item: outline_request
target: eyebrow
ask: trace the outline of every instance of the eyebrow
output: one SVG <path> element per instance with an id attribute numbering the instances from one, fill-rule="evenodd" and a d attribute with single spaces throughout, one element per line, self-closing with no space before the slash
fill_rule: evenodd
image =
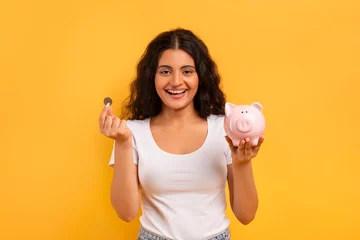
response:
<path id="1" fill-rule="evenodd" d="M 195 67 L 191 65 L 185 65 L 181 67 L 181 69 L 186 68 L 191 68 L 195 69 Z M 169 68 L 173 68 L 171 66 L 167 65 L 161 65 L 159 66 L 157 67 L 159 68 L 163 68 L 161 67 Z"/>

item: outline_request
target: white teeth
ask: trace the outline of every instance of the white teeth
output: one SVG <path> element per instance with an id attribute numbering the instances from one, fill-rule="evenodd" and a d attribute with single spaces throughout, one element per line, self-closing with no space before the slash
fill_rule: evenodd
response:
<path id="1" fill-rule="evenodd" d="M 186 90 L 167 90 L 167 92 L 169 92 L 171 94 L 180 94 L 185 93 Z"/>

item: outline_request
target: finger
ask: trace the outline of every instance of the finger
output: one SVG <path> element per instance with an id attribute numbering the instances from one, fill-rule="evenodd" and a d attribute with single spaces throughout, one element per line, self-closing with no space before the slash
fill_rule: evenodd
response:
<path id="1" fill-rule="evenodd" d="M 106 116 L 106 118 L 103 131 L 104 131 L 105 134 L 109 135 L 110 133 L 113 120 L 113 117 L 109 116 Z"/>
<path id="2" fill-rule="evenodd" d="M 233 144 L 231 139 L 227 136 L 225 136 L 225 138 L 230 147 L 233 147 Z"/>
<path id="3" fill-rule="evenodd" d="M 258 152 L 262 143 L 264 142 L 264 136 L 261 136 L 259 139 L 258 144 L 253 148 L 255 152 Z"/>
<path id="4" fill-rule="evenodd" d="M 126 126 L 126 120 L 121 120 L 120 123 L 119 127 L 118 127 L 120 131 L 124 131 L 127 127 Z"/>
<path id="5" fill-rule="evenodd" d="M 264 135 L 262 135 L 259 140 L 258 143 L 259 148 L 264 141 Z"/>
<path id="6" fill-rule="evenodd" d="M 245 155 L 250 153 L 251 147 L 251 143 L 249 138 L 245 138 L 247 139 L 244 141 L 246 141 L 245 148 Z"/>
<path id="7" fill-rule="evenodd" d="M 101 112 L 100 114 L 99 121 L 99 126 L 102 130 L 104 127 L 104 126 L 108 110 L 106 106 L 105 106 Z"/>
<path id="8" fill-rule="evenodd" d="M 225 138 L 228 143 L 230 149 L 234 154 L 236 152 L 237 146 L 234 145 L 231 139 L 227 136 L 225 136 Z"/>
<path id="9" fill-rule="evenodd" d="M 241 140 L 240 143 L 239 147 L 240 151 L 244 151 L 246 142 L 245 140 Z"/>
<path id="10" fill-rule="evenodd" d="M 120 118 L 116 117 L 113 117 L 113 119 L 111 127 L 111 131 L 112 135 L 115 135 L 117 132 L 117 130 L 120 124 L 120 120 L 121 122 Z"/>
<path id="11" fill-rule="evenodd" d="M 107 112 L 107 114 L 113 117 L 116 116 L 114 114 L 111 106 L 109 106 L 109 102 L 106 106 Z"/>

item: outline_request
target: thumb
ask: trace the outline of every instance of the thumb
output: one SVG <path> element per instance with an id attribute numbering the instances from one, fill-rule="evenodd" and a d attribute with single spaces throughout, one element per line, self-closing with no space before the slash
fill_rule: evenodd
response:
<path id="1" fill-rule="evenodd" d="M 227 136 L 225 136 L 225 138 L 228 143 L 230 150 L 232 154 L 236 153 L 236 149 L 232 142 L 232 140 Z"/>
<path id="2" fill-rule="evenodd" d="M 225 136 L 225 138 L 229 145 L 230 149 L 232 149 L 233 151 L 234 146 L 231 139 L 227 136 Z"/>

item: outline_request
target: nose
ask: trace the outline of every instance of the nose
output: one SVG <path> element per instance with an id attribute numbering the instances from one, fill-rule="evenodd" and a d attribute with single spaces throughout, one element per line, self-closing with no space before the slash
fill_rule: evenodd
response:
<path id="1" fill-rule="evenodd" d="M 240 132 L 248 132 L 252 129 L 253 125 L 253 122 L 249 119 L 244 118 L 239 120 L 238 120 L 236 124 L 237 128 Z"/>
<path id="2" fill-rule="evenodd" d="M 172 77 L 171 82 L 171 83 L 173 86 L 177 86 L 181 85 L 183 81 L 182 76 L 180 72 L 175 72 Z"/>

